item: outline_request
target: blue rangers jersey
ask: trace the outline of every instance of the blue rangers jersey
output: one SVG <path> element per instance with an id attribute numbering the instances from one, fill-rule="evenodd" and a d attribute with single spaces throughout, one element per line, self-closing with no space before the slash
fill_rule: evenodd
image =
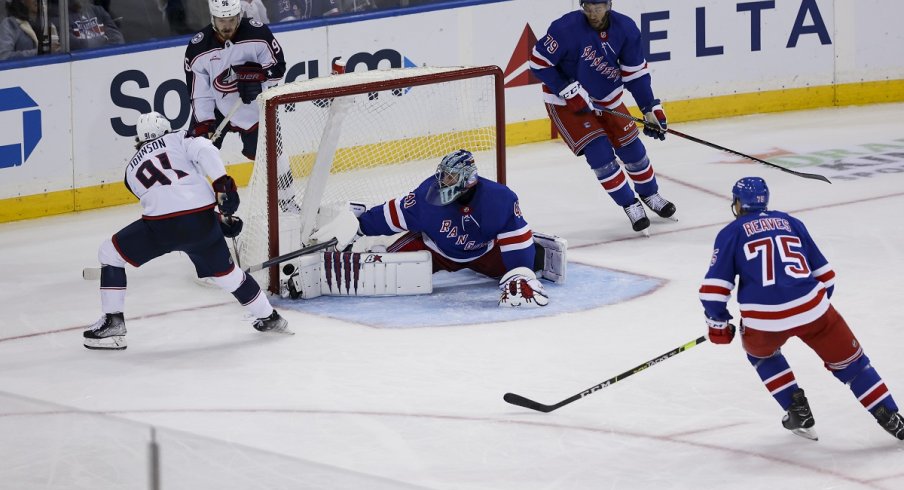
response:
<path id="1" fill-rule="evenodd" d="M 544 97 L 547 103 L 564 106 L 566 101 L 557 95 L 573 81 L 578 81 L 598 104 L 613 110 L 622 104 L 621 98 L 625 87 L 630 91 L 639 107 L 651 106 L 654 99 L 649 72 L 642 45 L 640 31 L 634 21 L 625 15 L 611 10 L 608 15 L 610 25 L 604 32 L 598 32 L 592 28 L 582 11 L 574 11 L 563 16 L 551 24 L 545 37 L 538 41 L 533 50 L 530 60 L 530 67 L 534 75 L 544 83 Z"/>
<path id="2" fill-rule="evenodd" d="M 732 318 L 726 306 L 738 275 L 739 279 L 737 298 L 744 326 L 763 331 L 785 331 L 816 320 L 827 311 L 834 286 L 835 273 L 800 220 L 780 211 L 764 211 L 743 215 L 723 228 L 716 237 L 711 263 L 699 292 L 707 316 L 716 320 L 728 320 Z"/>
<path id="3" fill-rule="evenodd" d="M 474 189 L 475 193 L 467 205 L 461 205 L 456 202 L 443 206 L 432 204 L 427 200 L 427 192 L 436 182 L 434 177 L 428 178 L 404 198 L 393 199 L 362 214 L 359 218 L 361 232 L 366 236 L 391 235 L 404 231 L 421 232 L 424 242 L 431 250 L 452 261 L 462 263 L 469 262 L 482 256 L 498 245 L 507 270 L 523 266 L 533 269 L 535 254 L 531 230 L 520 210 L 517 195 L 506 186 L 478 176 L 478 183 Z"/>

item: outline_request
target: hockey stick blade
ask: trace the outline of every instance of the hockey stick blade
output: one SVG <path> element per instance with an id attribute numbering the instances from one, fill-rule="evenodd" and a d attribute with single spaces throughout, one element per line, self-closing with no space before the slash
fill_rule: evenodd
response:
<path id="1" fill-rule="evenodd" d="M 100 275 L 101 269 L 99 268 L 93 268 L 89 267 L 83 269 L 82 276 L 84 280 L 95 281 L 100 279 Z"/>
<path id="2" fill-rule="evenodd" d="M 832 182 L 825 176 L 818 174 L 796 171 L 765 160 L 760 159 L 692 136 L 675 130 L 668 127 L 665 132 L 706 146 L 757 162 L 772 168 L 804 178 L 822 181 L 831 184 Z M 628 119 L 661 132 L 661 129 L 653 126 L 643 119 L 626 114 L 594 104 L 594 109 L 598 112 L 604 112 L 624 119 Z"/>
<path id="3" fill-rule="evenodd" d="M 549 405 L 543 404 L 514 393 L 506 393 L 502 399 L 508 403 L 544 413 L 548 413 L 589 395 L 644 370 L 706 341 L 706 336 L 701 336 L 670 351 L 635 367 L 572 396 L 553 405 Z"/>
<path id="4" fill-rule="evenodd" d="M 323 250 L 332 247 L 336 246 L 338 242 L 336 238 L 333 238 L 325 242 L 305 247 L 295 251 L 270 259 L 260 264 L 245 269 L 245 273 L 251 273 L 259 271 L 292 259 L 300 256 L 309 254 Z"/>
<path id="5" fill-rule="evenodd" d="M 580 398 L 579 394 L 555 405 L 546 405 L 526 398 L 520 395 L 512 393 L 506 393 L 503 398 L 508 403 L 544 413 L 548 413 L 558 408 L 579 398 Z"/>

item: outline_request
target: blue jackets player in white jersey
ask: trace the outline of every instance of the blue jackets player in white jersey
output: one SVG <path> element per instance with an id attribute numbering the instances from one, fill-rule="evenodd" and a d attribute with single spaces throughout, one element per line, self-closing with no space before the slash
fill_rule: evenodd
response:
<path id="1" fill-rule="evenodd" d="M 126 263 L 138 267 L 157 257 L 173 251 L 182 251 L 189 257 L 199 278 L 210 277 L 214 283 L 234 296 L 255 319 L 253 326 L 257 330 L 289 333 L 286 321 L 275 311 L 255 280 L 234 265 L 224 237 L 234 237 L 241 231 L 242 223 L 234 214 L 239 206 L 239 198 L 234 180 L 226 172 L 218 151 L 207 138 L 188 137 L 184 131 L 172 132 L 169 121 L 159 113 L 152 112 L 139 116 L 137 123 L 137 152 L 130 160 L 125 171 L 125 185 L 140 201 L 143 212 L 142 217 L 120 230 L 101 244 L 97 255 L 101 266 L 100 287 L 103 316 L 83 334 L 85 346 L 92 349 L 126 349 L 126 328 L 123 314 L 127 281 L 125 269 Z"/>
<path id="2" fill-rule="evenodd" d="M 242 155 L 251 160 L 256 160 L 259 128 L 259 109 L 256 99 L 264 90 L 277 85 L 287 71 L 283 48 L 268 27 L 257 20 L 242 18 L 241 0 L 208 0 L 211 23 L 192 37 L 185 51 L 184 70 L 192 108 L 192 121 L 189 132 L 192 136 L 211 137 L 214 131 L 235 107 L 225 128 L 213 143 L 220 148 L 227 133 L 234 132 L 242 138 Z M 279 205 L 283 211 L 299 212 L 291 191 L 292 175 L 288 159 L 281 153 L 277 159 L 279 178 L 277 182 Z M 277 138 L 281 138 L 280 128 L 276 126 Z"/>
<path id="3" fill-rule="evenodd" d="M 719 344 L 729 344 L 736 333 L 727 304 L 737 276 L 742 344 L 749 360 L 772 395 L 786 413 L 782 422 L 784 427 L 799 435 L 815 440 L 814 419 L 804 392 L 799 386 L 781 348 L 789 338 L 798 337 L 818 354 L 833 375 L 848 386 L 864 408 L 870 412 L 884 429 L 897 438 L 904 440 L 904 424 L 893 397 L 845 321 L 829 302 L 834 290 L 835 273 L 801 221 L 785 213 L 768 209 L 769 190 L 764 180 L 758 177 L 745 177 L 733 186 L 732 210 L 737 218 L 717 233 L 711 262 L 700 290 L 700 298 L 704 307 L 710 340 Z"/>
<path id="4" fill-rule="evenodd" d="M 611 0 L 581 0 L 582 11 L 573 11 L 554 21 L 532 51 L 530 66 L 532 73 L 544 83 L 543 89 L 548 115 L 565 142 L 576 156 L 584 156 L 602 186 L 613 200 L 625 210 L 635 231 L 643 231 L 651 225 L 641 202 L 661 217 L 672 218 L 676 211 L 676 206 L 660 195 L 656 177 L 635 123 L 617 116 L 593 110 L 598 106 L 628 114 L 622 96 L 627 88 L 644 114 L 644 134 L 664 141 L 667 119 L 659 99 L 654 98 L 650 75 L 643 51 L 640 32 L 635 22 L 628 17 L 611 10 Z M 616 156 L 622 161 L 634 188 L 630 186 Z"/>
<path id="5" fill-rule="evenodd" d="M 467 268 L 499 280 L 503 291 L 499 306 L 546 306 L 548 298 L 534 271 L 543 269 L 541 261 L 537 261 L 532 231 L 521 212 L 516 194 L 506 186 L 479 176 L 473 154 L 466 150 L 458 150 L 445 156 L 438 166 L 435 175 L 426 179 L 409 194 L 369 209 L 355 220 L 341 216 L 312 235 L 315 240 L 324 241 L 334 237 L 341 238 L 337 248 L 341 250 L 359 236 L 389 236 L 404 232 L 406 233 L 387 248 L 387 252 L 405 252 L 427 250 L 431 253 L 433 271 L 455 271 Z"/>

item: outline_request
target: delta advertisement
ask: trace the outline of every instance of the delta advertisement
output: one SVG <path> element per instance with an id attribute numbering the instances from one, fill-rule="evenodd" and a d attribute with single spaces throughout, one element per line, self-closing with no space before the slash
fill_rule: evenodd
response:
<path id="1" fill-rule="evenodd" d="M 840 87 L 853 86 L 862 94 L 877 93 L 876 83 L 886 90 L 874 101 L 865 96 L 847 103 L 904 100 L 904 35 L 896 24 L 904 15 L 904 2 L 881 0 L 838 2 L 831 0 L 697 0 L 686 2 L 663 0 L 636 0 L 614 3 L 614 8 L 634 19 L 642 33 L 656 95 L 664 101 L 673 121 L 742 113 L 749 110 L 731 102 L 756 93 L 758 107 L 770 96 L 776 111 L 838 104 Z M 18 68 L 0 69 L 0 219 L 5 222 L 135 201 L 122 186 L 123 166 L 134 151 L 135 121 L 140 113 L 156 109 L 170 119 L 174 128 L 186 128 L 191 114 L 183 68 L 185 43 L 172 43 L 156 49 L 130 44 L 110 54 Z M 420 9 L 401 15 L 388 14 L 272 27 L 284 50 L 288 67 L 285 82 L 327 76 L 334 57 L 346 59 L 348 71 L 425 66 L 498 65 L 505 73 L 506 120 L 509 145 L 551 138 L 538 82 L 529 72 L 528 61 L 534 43 L 543 39 L 550 23 L 565 13 L 578 9 L 578 0 L 511 0 L 447 8 Z M 240 154 L 240 140 L 230 135 L 221 151 L 227 164 L 249 164 Z M 787 96 L 789 90 L 810 90 L 811 100 Z"/>

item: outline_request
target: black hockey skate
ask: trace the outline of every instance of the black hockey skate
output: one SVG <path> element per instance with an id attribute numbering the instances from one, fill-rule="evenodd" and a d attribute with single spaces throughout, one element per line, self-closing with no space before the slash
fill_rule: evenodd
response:
<path id="1" fill-rule="evenodd" d="M 257 330 L 261 332 L 284 333 L 282 334 L 294 335 L 294 332 L 288 330 L 288 322 L 276 312 L 275 308 L 269 317 L 256 319 L 252 326 Z"/>
<path id="2" fill-rule="evenodd" d="M 635 198 L 634 203 L 623 208 L 625 212 L 631 221 L 632 227 L 635 232 L 642 232 L 648 228 L 650 224 L 650 222 L 639 199 Z"/>
<path id="3" fill-rule="evenodd" d="M 84 342 L 84 346 L 89 349 L 106 350 L 123 350 L 127 348 L 125 337 L 126 333 L 126 328 L 123 313 L 108 313 L 101 317 L 90 329 L 83 332 Z"/>
<path id="4" fill-rule="evenodd" d="M 660 217 L 670 219 L 677 221 L 677 219 L 672 217 L 676 211 L 676 207 L 673 203 L 663 198 L 659 193 L 655 193 L 647 197 L 640 196 L 643 203 Z"/>
<path id="5" fill-rule="evenodd" d="M 782 425 L 796 435 L 815 441 L 819 439 L 814 429 L 815 421 L 803 389 L 799 388 L 792 393 L 792 403 L 782 421 Z"/>
<path id="6" fill-rule="evenodd" d="M 874 414 L 877 421 L 888 433 L 900 440 L 904 440 L 904 420 L 899 412 L 890 412 L 885 406 L 881 406 Z"/>

